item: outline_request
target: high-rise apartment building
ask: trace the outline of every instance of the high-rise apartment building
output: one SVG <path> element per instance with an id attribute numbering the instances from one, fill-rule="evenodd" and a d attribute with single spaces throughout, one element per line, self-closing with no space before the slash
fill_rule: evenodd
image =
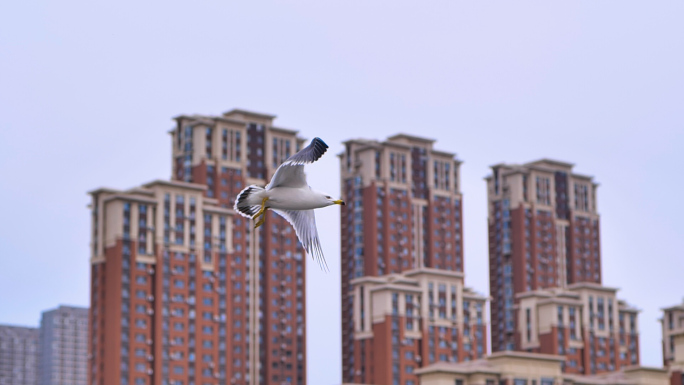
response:
<path id="1" fill-rule="evenodd" d="M 274 116 L 233 109 L 221 116 L 182 115 L 175 118 L 176 125 L 172 132 L 172 181 L 157 181 L 126 191 L 100 189 L 92 192 L 92 292 L 89 382 L 100 385 L 119 384 L 189 385 L 212 384 L 305 384 L 305 255 L 291 226 L 274 213 L 268 213 L 265 225 L 254 231 L 252 223 L 232 211 L 235 196 L 248 184 L 265 185 L 279 164 L 301 147 L 303 140 L 293 131 L 272 126 Z"/>
<path id="2" fill-rule="evenodd" d="M 522 165 L 500 164 L 492 166 L 492 174 L 486 177 L 488 197 L 490 283 L 492 327 L 492 351 L 514 350 L 515 317 L 514 313 L 515 295 L 520 292 L 553 287 L 562 287 L 575 282 L 592 282 L 601 283 L 601 265 L 599 241 L 599 218 L 596 202 L 597 185 L 592 178 L 572 172 L 573 164 L 544 159 Z"/>
<path id="3" fill-rule="evenodd" d="M 43 313 L 39 328 L 0 325 L 0 385 L 84 385 L 88 382 L 86 372 L 88 357 L 87 347 L 88 327 L 88 309 L 84 308 L 68 306 L 61 306 L 57 308 Z"/>
<path id="4" fill-rule="evenodd" d="M 35 328 L 4 325 L 0 325 L 0 385 L 39 385 L 38 369 L 39 351 L 39 329 Z"/>
<path id="5" fill-rule="evenodd" d="M 441 360 L 475 359 L 486 353 L 486 328 L 481 317 L 483 298 L 472 294 L 463 285 L 462 197 L 459 182 L 459 162 L 453 153 L 434 150 L 432 140 L 400 133 L 383 141 L 359 139 L 345 142 L 345 151 L 340 155 L 342 197 L 347 205 L 341 217 L 341 253 L 343 382 L 356 383 L 418 384 L 413 369 Z"/>
<path id="6" fill-rule="evenodd" d="M 463 286 L 463 273 L 423 267 L 394 274 L 379 276 L 365 276 L 351 280 L 354 348 L 350 349 L 354 373 L 348 373 L 354 381 L 372 384 L 388 384 L 419 385 L 415 370 L 435 362 L 459 362 L 472 360 L 483 357 L 486 352 L 486 332 L 485 311 L 487 298 Z"/>
<path id="7" fill-rule="evenodd" d="M 517 328 L 515 334 L 516 345 L 519 350 L 565 356 L 561 366 L 564 372 L 571 374 L 592 374 L 610 372 L 639 364 L 639 340 L 637 316 L 639 311 L 616 297 L 617 289 L 603 286 L 595 283 L 583 282 L 571 284 L 564 289 L 558 288 L 542 289 L 520 293 L 517 297 L 518 303 L 516 310 Z"/>
<path id="8" fill-rule="evenodd" d="M 305 268 L 306 255 L 291 225 L 283 218 L 271 211 L 266 213 L 266 224 L 255 231 L 256 243 L 250 244 L 248 235 L 252 234 L 253 223 L 235 214 L 233 226 L 235 230 L 233 259 L 254 260 L 256 279 L 251 282 L 254 288 L 250 293 L 247 277 L 236 275 L 232 277 L 233 296 L 252 297 L 253 324 L 249 326 L 254 333 L 253 339 L 252 360 L 259 365 L 258 384 L 306 384 Z M 301 149 L 306 142 L 297 135 L 297 131 L 278 127 L 273 124 L 275 116 L 242 110 L 232 110 L 220 116 L 181 115 L 175 118 L 176 126 L 172 132 L 173 179 L 206 185 L 206 197 L 216 199 L 221 207 L 232 208 L 237 194 L 248 185 L 265 186 L 281 163 Z M 235 325 L 235 332 L 246 332 L 247 324 Z M 243 361 L 249 358 L 245 355 Z"/>
<path id="9" fill-rule="evenodd" d="M 60 306 L 56 309 L 43 312 L 40 327 L 40 357 L 39 361 L 40 385 L 87 385 L 88 339 L 88 329 L 89 309 L 85 308 L 69 306 Z"/>
<path id="10" fill-rule="evenodd" d="M 684 301 L 680 304 L 662 309 L 663 313 L 663 318 L 660 319 L 663 339 L 662 343 L 663 351 L 663 363 L 667 366 L 675 360 L 675 337 L 680 335 L 684 336 Z M 684 361 L 684 351 L 681 352 L 682 361 Z"/>
<path id="11" fill-rule="evenodd" d="M 492 351 L 513 350 L 529 350 L 543 353 L 568 355 L 564 370 L 589 374 L 615 370 L 624 365 L 638 363 L 638 332 L 624 323 L 636 324 L 636 312 L 615 298 L 615 289 L 601 287 L 600 227 L 596 192 L 597 186 L 592 177 L 574 173 L 572 164 L 548 159 L 522 164 L 499 164 L 492 166 L 492 174 L 487 176 L 488 208 L 492 347 Z M 527 315 L 520 304 L 523 299 L 549 295 L 546 289 L 559 288 L 563 292 L 543 301 L 562 305 L 554 320 L 538 321 L 546 326 L 539 331 L 533 330 L 534 314 L 542 314 L 533 306 L 527 309 L 534 313 L 530 324 L 526 323 Z M 530 334 L 556 341 L 545 343 L 528 339 L 528 326 L 532 327 Z M 570 322 L 570 311 L 575 312 L 575 328 L 567 327 L 559 322 Z M 550 332 L 550 326 L 557 327 L 556 336 L 542 337 Z M 627 330 L 629 335 L 623 342 L 620 338 L 622 329 Z M 595 293 L 577 295 L 582 287 Z M 605 340 L 607 345 L 595 344 Z M 600 358 L 603 353 L 607 359 Z"/>
<path id="12" fill-rule="evenodd" d="M 663 317 L 660 321 L 662 325 L 662 330 L 663 358 L 664 364 L 667 368 L 670 379 L 670 385 L 684 385 L 684 303 L 663 309 Z"/>
<path id="13" fill-rule="evenodd" d="M 228 300 L 232 287 L 229 282 L 231 274 L 240 274 L 237 268 L 227 271 L 234 261 L 230 258 L 232 229 L 232 211 L 219 207 L 215 200 L 204 198 L 205 186 L 180 182 L 155 181 L 127 191 L 99 189 L 92 192 L 91 312 L 89 350 L 89 383 L 102 385 L 151 384 L 216 384 L 225 380 L 235 349 L 245 350 L 246 335 L 235 336 L 229 333 L 234 320 L 244 319 L 246 310 Z M 231 377 L 240 374 L 241 383 L 249 372 L 245 365 L 241 371 L 230 371 Z"/>

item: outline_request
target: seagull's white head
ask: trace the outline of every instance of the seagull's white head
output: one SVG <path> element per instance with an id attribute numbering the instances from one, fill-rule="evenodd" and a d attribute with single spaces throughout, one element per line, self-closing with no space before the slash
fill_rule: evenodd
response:
<path id="1" fill-rule="evenodd" d="M 335 204 L 344 205 L 346 205 L 344 201 L 340 199 L 335 199 L 328 195 L 322 194 L 324 200 L 320 202 L 324 205 L 324 207 L 330 206 Z"/>

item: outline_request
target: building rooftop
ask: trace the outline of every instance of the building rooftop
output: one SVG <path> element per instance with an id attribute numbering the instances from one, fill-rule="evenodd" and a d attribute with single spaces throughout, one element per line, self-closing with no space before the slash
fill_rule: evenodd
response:
<path id="1" fill-rule="evenodd" d="M 566 360 L 563 356 L 535 353 L 512 351 L 495 352 L 481 359 L 456 363 L 444 362 L 438 362 L 415 371 L 418 375 L 428 373 L 441 372 L 459 374 L 482 373 L 501 374 L 502 370 L 498 363 L 503 360 L 510 360 L 512 359 L 530 361 L 545 361 L 558 363 L 560 370 L 560 363 Z"/>
<path id="2" fill-rule="evenodd" d="M 683 298 L 682 303 L 672 306 L 660 309 L 663 311 L 681 310 L 684 311 L 684 300 Z"/>
<path id="3" fill-rule="evenodd" d="M 639 385 L 667 383 L 667 370 L 662 368 L 639 366 L 625 367 L 618 371 L 594 375 L 565 374 L 561 372 L 561 363 L 565 360 L 564 356 L 535 353 L 506 351 L 494 353 L 478 360 L 455 363 L 449 362 L 438 362 L 416 370 L 415 373 L 424 379 L 423 375 L 440 373 L 449 375 L 466 376 L 474 374 L 486 374 L 498 376 L 502 379 L 512 375 L 523 374 L 544 363 L 551 364 L 545 366 L 546 374 L 555 377 L 562 377 L 563 383 L 577 385 L 583 384 L 590 385 Z M 473 377 L 467 382 L 470 383 L 477 378 Z M 438 377 L 443 381 L 447 377 Z"/>
<path id="4" fill-rule="evenodd" d="M 237 109 L 232 109 L 228 111 L 223 114 L 225 116 L 229 116 L 238 114 L 243 115 L 255 117 L 265 119 L 274 119 L 278 116 L 274 115 L 268 114 L 242 109 L 236 108 Z"/>
<path id="5" fill-rule="evenodd" d="M 413 135 L 404 133 L 400 133 L 389 137 L 388 138 L 389 141 L 404 140 L 419 142 L 421 142 L 427 144 L 432 144 L 436 141 L 433 139 L 427 138 Z"/>
<path id="6" fill-rule="evenodd" d="M 495 374 L 500 374 L 500 370 L 496 368 L 485 358 L 476 360 L 457 363 L 443 362 L 438 362 L 422 368 L 415 370 L 415 373 L 419 375 L 429 373 L 434 373 L 438 372 L 460 374 L 484 373 Z"/>
<path id="7" fill-rule="evenodd" d="M 403 133 L 400 133 L 389 137 L 384 141 L 370 139 L 360 138 L 349 139 L 343 142 L 344 145 L 351 143 L 356 143 L 364 145 L 356 150 L 361 151 L 370 148 L 379 148 L 383 146 L 391 146 L 408 149 L 412 147 L 411 143 L 416 144 L 427 145 L 431 154 L 448 157 L 456 157 L 457 153 L 446 151 L 433 149 L 432 146 L 436 140 Z M 337 155 L 340 156 L 344 155 L 344 151 Z"/>
<path id="8" fill-rule="evenodd" d="M 568 380 L 572 381 L 576 385 L 584 384 L 591 385 L 634 385 L 643 383 L 634 377 L 653 374 L 663 377 L 667 375 L 667 371 L 665 369 L 652 367 L 640 366 L 633 366 L 624 368 L 618 371 L 592 375 L 578 375 L 564 374 L 563 377 Z"/>
<path id="9" fill-rule="evenodd" d="M 11 332 L 18 333 L 33 332 L 37 332 L 39 328 L 30 326 L 16 325 L 4 324 L 0 324 L 0 332 Z"/>
<path id="10" fill-rule="evenodd" d="M 141 186 L 148 188 L 158 185 L 161 185 L 169 187 L 175 187 L 191 189 L 201 191 L 207 190 L 207 186 L 203 184 L 199 184 L 179 181 L 173 180 L 167 180 L 157 179 L 144 184 Z"/>
<path id="11" fill-rule="evenodd" d="M 44 311 L 42 312 L 45 313 L 58 311 L 65 312 L 70 312 L 79 313 L 83 314 L 83 313 L 87 314 L 89 312 L 89 308 L 88 307 L 84 307 L 67 305 L 60 305 L 56 308 Z"/>
<path id="12" fill-rule="evenodd" d="M 525 166 L 540 165 L 550 165 L 558 167 L 569 168 L 575 167 L 573 163 L 572 163 L 556 160 L 548 158 L 543 158 L 538 160 L 530 162 L 524 164 Z"/>
<path id="13" fill-rule="evenodd" d="M 602 285 L 598 283 L 592 282 L 579 282 L 568 285 L 568 290 L 581 289 L 589 289 L 610 292 L 614 293 L 620 290 L 619 288 L 611 287 Z"/>
<path id="14" fill-rule="evenodd" d="M 563 169 L 571 175 L 576 178 L 592 181 L 594 177 L 590 175 L 581 174 L 572 172 L 572 168 L 576 165 L 575 164 L 563 161 L 547 158 L 543 158 L 538 160 L 521 164 L 513 163 L 497 163 L 489 166 L 491 169 L 498 168 L 504 168 L 501 175 L 507 175 L 526 172 L 531 169 L 546 171 L 552 171 L 560 168 Z M 484 179 L 489 179 L 493 176 L 489 174 Z"/>

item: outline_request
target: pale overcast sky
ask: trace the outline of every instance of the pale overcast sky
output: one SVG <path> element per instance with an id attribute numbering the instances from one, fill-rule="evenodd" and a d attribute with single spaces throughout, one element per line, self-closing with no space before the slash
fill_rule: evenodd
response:
<path id="1" fill-rule="evenodd" d="M 599 184 L 604 284 L 621 288 L 619 296 L 640 309 L 642 364 L 661 364 L 659 308 L 680 303 L 684 294 L 684 222 L 682 168 L 684 161 L 684 4 L 680 1 L 341 1 L 186 2 L 68 1 L 4 1 L 0 11 L 0 323 L 37 325 L 41 311 L 62 304 L 89 304 L 89 220 L 87 191 L 100 186 L 127 188 L 170 175 L 170 145 L 167 133 L 173 116 L 183 113 L 219 114 L 235 107 L 279 115 L 277 125 L 300 130 L 303 137 L 321 136 L 331 147 L 329 153 L 308 170 L 312 186 L 339 195 L 338 159 L 342 141 L 356 136 L 382 139 L 399 131 L 434 138 L 438 149 L 456 152 L 462 161 L 462 190 L 464 195 L 466 284 L 488 294 L 485 174 L 497 162 L 527 162 L 544 156 L 575 163 L 577 172 L 594 175 Z M 318 211 L 319 229 L 331 272 L 324 275 L 313 262 L 307 266 L 309 384 L 336 384 L 341 378 L 339 255 L 339 207 Z"/>

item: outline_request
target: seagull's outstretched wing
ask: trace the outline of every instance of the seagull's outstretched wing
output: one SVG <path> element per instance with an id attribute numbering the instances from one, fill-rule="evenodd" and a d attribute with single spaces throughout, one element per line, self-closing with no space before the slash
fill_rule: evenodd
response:
<path id="1" fill-rule="evenodd" d="M 316 226 L 314 210 L 282 210 L 272 209 L 278 214 L 287 220 L 294 228 L 300 242 L 306 251 L 312 258 L 318 262 L 322 269 L 328 272 L 328 267 L 325 261 L 319 239 Z"/>
<path id="2" fill-rule="evenodd" d="M 266 187 L 267 190 L 277 187 L 290 187 L 295 188 L 307 186 L 306 175 L 304 172 L 304 164 L 312 163 L 319 159 L 327 150 L 328 146 L 324 141 L 317 137 L 311 141 L 309 145 L 290 157 L 284 162 L 279 167 L 276 171 L 270 182 Z"/>

